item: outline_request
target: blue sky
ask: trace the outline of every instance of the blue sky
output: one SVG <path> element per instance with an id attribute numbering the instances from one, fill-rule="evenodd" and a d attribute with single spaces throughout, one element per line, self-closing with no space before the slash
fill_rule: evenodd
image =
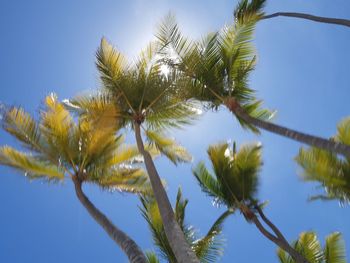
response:
<path id="1" fill-rule="evenodd" d="M 37 115 L 40 103 L 47 94 L 53 91 L 62 99 L 74 96 L 83 91 L 96 89 L 99 84 L 94 64 L 94 54 L 103 35 L 129 56 L 133 56 L 152 39 L 156 23 L 170 10 L 176 14 L 184 33 L 198 37 L 231 21 L 235 1 L 184 1 L 146 0 L 116 1 L 38 1 L 2 0 L 0 6 L 0 64 L 1 84 L 0 101 L 8 105 L 20 105 L 30 112 Z M 329 137 L 335 133 L 336 122 L 349 115 L 349 93 L 350 29 L 289 18 L 276 18 L 260 22 L 257 28 L 255 43 L 259 54 L 257 68 L 251 79 L 251 84 L 268 107 L 279 111 L 275 121 L 281 124 L 320 136 Z M 346 242 L 350 243 L 349 207 L 341 208 L 337 202 L 307 202 L 307 198 L 318 191 L 314 184 L 303 183 L 297 175 L 297 167 L 293 160 L 301 144 L 264 132 L 258 137 L 242 130 L 232 116 L 223 109 L 217 113 L 206 113 L 195 125 L 172 134 L 194 155 L 194 164 L 173 167 L 167 160 L 156 160 L 161 176 L 167 179 L 170 198 L 174 201 L 178 185 L 182 185 L 184 197 L 189 198 L 187 221 L 204 234 L 222 211 L 211 205 L 211 200 L 201 192 L 191 173 L 191 166 L 202 160 L 206 160 L 206 149 L 209 144 L 230 139 L 238 142 L 259 141 L 263 142 L 264 166 L 261 175 L 260 199 L 270 201 L 265 212 L 290 240 L 295 239 L 301 231 L 315 230 L 322 240 L 332 231 L 342 231 Z M 70 181 L 58 185 L 26 180 L 20 173 L 0 166 L 0 197 L 2 201 L 0 223 L 0 262 L 18 263 L 23 262 L 128 262 L 120 250 L 88 215 L 76 198 Z M 245 222 L 240 214 L 229 217 L 225 224 L 226 250 L 220 262 L 277 262 L 274 244 L 262 237 L 255 227 Z M 86 193 L 94 203 L 120 227 L 133 237 L 143 249 L 152 249 L 150 234 L 137 208 L 138 200 L 133 196 L 109 193 L 92 186 L 85 186 Z M 350 2 L 345 0 L 326 1 L 322 0 L 268 0 L 267 13 L 275 11 L 296 11 L 328 16 L 350 18 Z M 14 139 L 0 131 L 0 144 L 16 145 Z"/>

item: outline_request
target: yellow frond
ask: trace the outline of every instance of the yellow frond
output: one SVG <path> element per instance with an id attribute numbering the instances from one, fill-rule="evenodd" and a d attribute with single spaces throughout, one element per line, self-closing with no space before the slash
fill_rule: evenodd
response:
<path id="1" fill-rule="evenodd" d="M 37 159 L 33 156 L 16 150 L 9 146 L 5 146 L 0 148 L 0 164 L 8 166 L 22 171 L 31 178 L 41 178 L 45 177 L 50 180 L 60 180 L 64 179 L 64 172 L 56 166 L 47 162 L 42 161 Z"/>

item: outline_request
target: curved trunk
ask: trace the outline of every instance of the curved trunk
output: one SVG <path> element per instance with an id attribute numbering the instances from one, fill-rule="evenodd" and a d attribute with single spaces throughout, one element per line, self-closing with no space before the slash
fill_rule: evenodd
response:
<path id="1" fill-rule="evenodd" d="M 148 262 L 145 256 L 142 251 L 139 247 L 128 235 L 118 228 L 101 212 L 97 209 L 85 195 L 82 190 L 82 182 L 75 178 L 73 180 L 75 187 L 76 194 L 79 200 L 89 213 L 95 220 L 120 247 L 124 252 L 127 256 L 130 262 L 135 263 L 146 263 Z"/>
<path id="2" fill-rule="evenodd" d="M 242 107 L 231 97 L 226 104 L 226 105 L 230 111 L 245 121 L 257 127 L 283 136 L 306 144 L 312 146 L 335 153 L 341 154 L 345 156 L 350 157 L 350 146 L 330 140 L 325 139 L 320 137 L 314 136 L 294 130 L 269 122 L 261 120 L 257 118 L 253 117 L 246 113 Z"/>
<path id="3" fill-rule="evenodd" d="M 135 135 L 138 148 L 141 154 L 143 155 L 147 172 L 149 176 L 155 198 L 157 202 L 160 214 L 162 219 L 165 232 L 167 238 L 176 258 L 179 263 L 199 263 L 199 260 L 198 260 L 188 244 L 181 229 L 176 221 L 172 207 L 169 200 L 155 166 L 152 158 L 149 152 L 144 149 L 140 128 L 140 124 L 136 122 L 134 123 L 135 131 Z"/>
<path id="4" fill-rule="evenodd" d="M 348 27 L 350 27 L 350 20 L 345 19 L 341 19 L 324 17 L 316 16 L 303 13 L 287 12 L 277 12 L 272 14 L 263 16 L 261 19 L 267 19 L 275 17 L 282 16 L 298 18 L 310 20 L 323 23 L 333 24 L 340 25 Z"/>
<path id="5" fill-rule="evenodd" d="M 258 229 L 264 236 L 275 244 L 279 247 L 284 250 L 298 263 L 309 263 L 303 256 L 292 247 L 290 245 L 285 238 L 281 232 L 265 215 L 259 206 L 255 206 L 255 208 L 258 212 L 261 218 L 265 223 L 265 224 L 269 226 L 273 233 L 272 233 L 266 229 L 252 210 L 248 206 L 243 206 L 240 210 L 245 217 L 249 222 L 253 222 Z"/>

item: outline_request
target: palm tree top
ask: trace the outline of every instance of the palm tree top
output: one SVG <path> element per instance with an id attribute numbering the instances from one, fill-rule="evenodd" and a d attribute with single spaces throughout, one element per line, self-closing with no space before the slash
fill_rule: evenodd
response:
<path id="1" fill-rule="evenodd" d="M 103 38 L 96 54 L 96 64 L 101 80 L 103 89 L 111 95 L 119 113 L 118 117 L 123 118 L 127 122 L 131 122 L 146 123 L 149 128 L 156 129 L 174 127 L 180 127 L 191 122 L 195 118 L 198 113 L 197 106 L 194 102 L 187 99 L 183 93 L 186 87 L 191 84 L 189 79 L 184 77 L 182 73 L 177 70 L 169 68 L 165 69 L 166 65 L 162 62 L 160 50 L 161 48 L 158 42 L 151 42 L 132 63 L 130 62 L 104 38 Z"/>
<path id="2" fill-rule="evenodd" d="M 141 168 L 133 165 L 140 161 L 137 147 L 123 144 L 123 137 L 116 135 L 117 125 L 111 125 L 107 128 L 100 128 L 104 121 L 93 124 L 90 118 L 82 118 L 74 119 L 54 93 L 46 97 L 44 109 L 40 113 L 40 117 L 38 121 L 22 109 L 14 107 L 6 111 L 3 121 L 3 128 L 23 144 L 24 150 L 19 151 L 9 146 L 1 146 L 0 151 L 0 164 L 12 167 L 24 172 L 26 176 L 32 179 L 42 178 L 51 181 L 61 181 L 68 177 L 79 177 L 80 181 L 90 182 L 109 189 L 117 189 L 123 191 L 149 193 L 150 188 L 147 176 Z"/>
<path id="3" fill-rule="evenodd" d="M 236 22 L 232 24 L 224 26 L 221 30 L 209 34 L 198 41 L 192 40 L 183 36 L 173 15 L 168 15 L 160 25 L 157 36 L 163 47 L 162 49 L 165 54 L 165 59 L 169 65 L 178 70 L 192 80 L 192 84 L 187 91 L 187 96 L 194 98 L 202 102 L 209 108 L 217 108 L 221 105 L 227 106 L 233 100 L 239 103 L 242 108 L 252 116 L 266 120 L 272 118 L 274 113 L 261 108 L 263 102 L 256 98 L 255 91 L 249 86 L 249 79 L 250 73 L 254 70 L 256 62 L 256 52 L 252 43 L 256 20 L 245 23 Z M 258 129 L 237 117 L 242 126 L 258 133 Z"/>
<path id="4" fill-rule="evenodd" d="M 215 145 L 211 145 L 208 149 L 208 155 L 212 165 L 214 175 L 208 170 L 203 162 L 199 163 L 193 172 L 203 191 L 213 198 L 219 204 L 223 204 L 230 208 L 235 209 L 241 202 L 247 205 L 256 204 L 256 199 L 258 184 L 259 184 L 258 175 L 262 165 L 261 152 L 261 145 L 258 143 L 244 145 L 238 150 L 236 150 L 235 142 L 233 148 L 229 147 L 228 143 L 220 143 Z"/>

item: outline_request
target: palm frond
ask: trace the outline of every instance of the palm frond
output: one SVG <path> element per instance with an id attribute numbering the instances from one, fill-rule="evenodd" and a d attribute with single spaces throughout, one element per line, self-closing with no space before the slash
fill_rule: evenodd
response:
<path id="1" fill-rule="evenodd" d="M 293 247 L 302 255 L 303 255 L 308 262 L 319 262 L 321 261 L 323 256 L 320 243 L 317 238 L 317 235 L 313 232 L 304 232 L 300 234 L 299 239 L 295 242 L 293 243 Z"/>
<path id="2" fill-rule="evenodd" d="M 287 252 L 280 248 L 278 248 L 277 251 L 277 255 L 280 262 L 281 263 L 295 263 L 295 262 L 292 258 Z"/>
<path id="3" fill-rule="evenodd" d="M 256 21 L 262 18 L 264 15 L 263 9 L 265 5 L 266 1 L 267 0 L 241 0 L 236 6 L 235 10 L 234 11 L 234 17 L 237 22 L 243 24 L 248 23 L 252 21 Z"/>
<path id="4" fill-rule="evenodd" d="M 13 108 L 4 113 L 3 127 L 7 132 L 23 143 L 25 147 L 35 151 L 39 152 L 43 149 L 42 140 L 42 135 L 39 127 L 33 118 L 21 108 Z"/>
<path id="5" fill-rule="evenodd" d="M 0 148 L 0 164 L 8 166 L 24 172 L 26 176 L 27 176 L 31 179 L 36 179 L 40 178 L 50 180 L 48 181 L 55 180 L 64 180 L 64 170 L 46 161 L 46 162 L 28 154 L 23 152 L 18 151 L 8 146 L 4 146 Z"/>
<path id="6" fill-rule="evenodd" d="M 234 212 L 228 210 L 223 213 L 214 223 L 208 232 L 205 236 L 197 240 L 193 243 L 192 248 L 195 252 L 197 257 L 203 262 L 217 262 L 218 258 L 223 255 L 224 244 L 224 240 L 218 236 L 222 233 L 222 230 L 224 221 L 229 215 Z"/>
<path id="7" fill-rule="evenodd" d="M 322 150 L 312 147 L 313 148 L 305 149 L 301 148 L 298 154 L 295 159 L 298 164 L 302 167 L 302 171 L 301 175 L 304 181 L 308 181 L 319 182 L 326 190 L 326 194 L 327 198 L 332 199 L 336 198 L 343 202 L 347 202 L 350 198 L 350 181 L 349 176 L 350 167 L 347 162 L 333 154 L 326 151 Z"/>
<path id="8" fill-rule="evenodd" d="M 223 202 L 224 198 L 224 196 L 221 190 L 221 185 L 207 169 L 204 163 L 200 162 L 194 170 L 192 171 L 200 186 L 203 192 L 204 192 L 215 199 L 219 202 Z"/>
<path id="9" fill-rule="evenodd" d="M 350 145 L 350 119 L 349 117 L 344 119 L 338 124 L 337 128 L 337 132 L 336 139 L 337 140 L 342 143 Z"/>
<path id="10" fill-rule="evenodd" d="M 170 139 L 166 137 L 158 132 L 147 130 L 146 133 L 147 137 L 151 144 L 154 144 L 159 151 L 163 154 L 171 161 L 175 164 L 177 164 L 180 162 L 188 162 L 192 160 L 191 156 L 184 147 L 180 146 L 172 139 Z"/>
<path id="11" fill-rule="evenodd" d="M 94 177 L 92 172 L 89 173 L 88 181 L 95 183 L 103 188 L 125 192 L 141 194 L 146 195 L 150 195 L 153 193 L 152 188 L 147 175 L 141 168 L 124 167 L 120 167 L 107 171 L 103 171 L 97 172 Z"/>
<path id="12" fill-rule="evenodd" d="M 148 251 L 144 254 L 146 254 L 147 262 L 150 263 L 160 263 L 160 262 L 155 252 L 151 251 Z"/>
<path id="13" fill-rule="evenodd" d="M 326 263 L 343 263 L 347 262 L 346 260 L 346 256 L 345 245 L 340 232 L 335 232 L 329 235 L 328 235 L 326 239 L 326 243 L 324 249 L 324 259 Z"/>
<path id="14" fill-rule="evenodd" d="M 197 103 L 191 102 L 178 101 L 173 103 L 174 102 L 160 104 L 148 111 L 147 116 L 147 123 L 148 129 L 152 129 L 163 130 L 169 128 L 180 128 L 186 125 L 192 124 L 194 120 L 196 120 L 201 113 L 201 109 Z"/>
<path id="15" fill-rule="evenodd" d="M 277 111 L 272 111 L 267 109 L 263 109 L 261 106 L 262 102 L 260 101 L 256 101 L 251 103 L 243 104 L 242 107 L 246 113 L 255 118 L 266 121 L 270 121 L 275 116 L 276 112 Z M 258 128 L 251 124 L 246 122 L 240 118 L 238 116 L 237 119 L 243 128 L 248 129 L 257 134 L 261 134 Z"/>
<path id="16" fill-rule="evenodd" d="M 104 87 L 108 90 L 115 91 L 121 88 L 116 84 L 116 80 L 120 78 L 128 68 L 128 64 L 126 58 L 119 52 L 104 38 L 102 38 L 100 46 L 96 54 L 96 66 L 99 71 L 101 80 L 102 80 Z"/>
<path id="17" fill-rule="evenodd" d="M 77 158 L 77 153 L 76 149 L 77 141 L 71 141 L 77 138 L 71 135 L 77 132 L 78 128 L 69 112 L 65 108 L 63 104 L 59 102 L 57 96 L 53 93 L 45 98 L 45 110 L 41 112 L 41 116 L 40 127 L 42 133 L 45 137 L 48 145 L 51 150 L 51 152 L 56 151 L 57 155 L 56 158 L 61 160 L 61 162 L 65 162 L 70 163 Z"/>
<path id="18" fill-rule="evenodd" d="M 158 207 L 153 197 L 141 197 L 141 201 L 142 207 L 140 208 L 142 215 L 147 222 L 150 230 L 151 231 L 154 244 L 156 245 L 161 257 L 169 262 L 173 263 L 177 262 L 174 254 L 170 246 L 164 231 L 162 220 L 159 212 Z"/>

